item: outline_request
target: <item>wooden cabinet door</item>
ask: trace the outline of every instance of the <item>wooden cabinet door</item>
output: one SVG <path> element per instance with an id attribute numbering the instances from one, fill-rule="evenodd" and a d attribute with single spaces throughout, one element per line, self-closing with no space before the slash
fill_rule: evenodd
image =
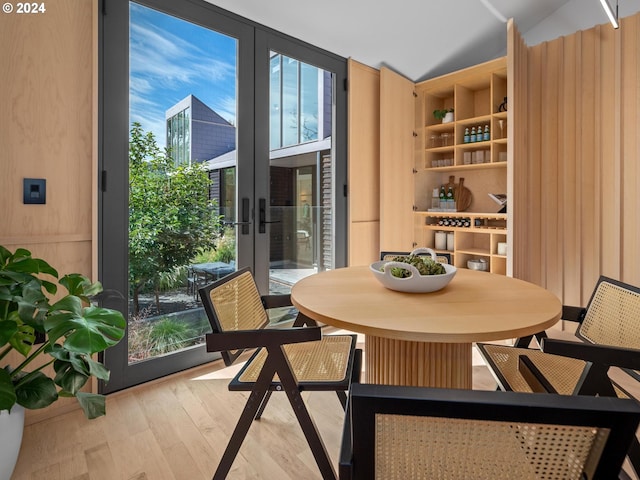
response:
<path id="1" fill-rule="evenodd" d="M 350 59 L 349 64 L 348 146 L 349 152 L 348 172 L 349 198 L 349 250 L 348 261 L 349 265 L 366 265 L 378 260 L 380 253 L 379 233 L 380 229 L 380 93 L 380 74 L 378 70 Z"/>
<path id="2" fill-rule="evenodd" d="M 415 121 L 415 86 L 413 82 L 384 67 L 380 73 L 380 233 L 380 249 L 390 251 L 412 251 L 414 242 L 413 213 L 414 195 Z"/>

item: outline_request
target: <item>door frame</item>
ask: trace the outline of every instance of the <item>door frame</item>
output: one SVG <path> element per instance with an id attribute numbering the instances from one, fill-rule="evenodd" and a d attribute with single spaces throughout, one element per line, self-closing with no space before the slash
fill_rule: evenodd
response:
<path id="1" fill-rule="evenodd" d="M 336 191 L 335 208 L 343 217 L 336 227 L 336 266 L 346 265 L 347 231 L 346 176 L 347 169 L 346 158 L 346 86 L 347 64 L 346 59 L 309 45 L 233 14 L 202 0 L 134 0 L 139 4 L 238 39 L 237 82 L 237 201 L 248 195 L 253 208 L 250 235 L 236 235 L 237 248 L 242 255 L 237 262 L 238 268 L 246 266 L 252 267 L 262 293 L 268 293 L 269 255 L 267 237 L 261 238 L 253 234 L 257 230 L 258 198 L 265 198 L 268 190 L 269 121 L 256 122 L 256 118 L 268 119 L 269 50 L 274 49 L 335 73 L 336 111 L 332 138 L 336 139 L 336 185 L 341 185 L 345 192 Z M 98 251 L 97 255 L 98 277 L 106 291 L 101 300 L 104 306 L 122 311 L 128 318 L 128 228 L 125 220 L 128 216 L 128 162 L 121 159 L 128 159 L 129 119 L 129 0 L 101 0 L 99 16 L 98 139 Z M 124 340 L 102 354 L 101 358 L 111 373 L 110 383 L 99 382 L 98 388 L 101 393 L 113 392 L 214 360 L 216 356 L 206 351 L 204 345 L 134 364 L 128 365 L 128 342 Z M 256 178 L 268 179 L 262 186 L 257 187 Z M 256 60 L 260 54 L 264 54 L 264 62 Z"/>

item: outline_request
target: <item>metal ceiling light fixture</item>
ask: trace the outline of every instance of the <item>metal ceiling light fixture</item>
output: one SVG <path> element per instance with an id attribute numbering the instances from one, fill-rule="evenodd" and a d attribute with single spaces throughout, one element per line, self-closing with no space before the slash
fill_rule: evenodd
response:
<path id="1" fill-rule="evenodd" d="M 618 1 L 616 0 L 615 14 L 611 6 L 607 0 L 599 0 L 612 25 L 614 29 L 619 29 L 618 14 Z"/>

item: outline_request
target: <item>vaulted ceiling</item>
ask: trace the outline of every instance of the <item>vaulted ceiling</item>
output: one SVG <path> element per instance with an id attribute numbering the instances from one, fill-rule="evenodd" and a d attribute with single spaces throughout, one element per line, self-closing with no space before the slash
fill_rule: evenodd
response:
<path id="1" fill-rule="evenodd" d="M 321 0 L 206 0 L 241 16 L 342 56 L 349 57 L 376 68 L 386 65 L 414 81 L 418 81 L 494 58 L 506 54 L 506 30 L 505 19 L 513 17 L 521 33 L 525 34 L 551 18 L 552 27 L 557 30 L 556 37 L 608 21 L 597 0 Z M 621 15 L 640 10 L 640 0 L 620 0 Z"/>

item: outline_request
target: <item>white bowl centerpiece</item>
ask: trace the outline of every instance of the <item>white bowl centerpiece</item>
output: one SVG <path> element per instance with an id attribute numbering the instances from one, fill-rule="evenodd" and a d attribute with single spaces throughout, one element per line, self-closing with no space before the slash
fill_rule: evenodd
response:
<path id="1" fill-rule="evenodd" d="M 429 248 L 419 248 L 406 255 L 400 255 L 389 261 L 380 261 L 372 263 L 370 268 L 376 278 L 380 281 L 382 285 L 389 289 L 402 292 L 421 293 L 434 292 L 443 288 L 452 280 L 456 273 L 456 266 L 438 263 L 436 252 Z M 420 254 L 429 254 L 425 256 Z"/>

